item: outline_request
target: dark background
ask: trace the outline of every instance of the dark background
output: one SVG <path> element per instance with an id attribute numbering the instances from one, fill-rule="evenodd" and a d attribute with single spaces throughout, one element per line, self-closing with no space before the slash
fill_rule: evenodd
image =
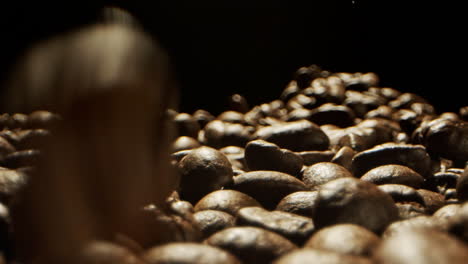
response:
<path id="1" fill-rule="evenodd" d="M 155 0 L 151 1 L 95 1 L 91 4 L 70 2 L 33 4 L 22 1 L 3 4 L 0 18 L 2 34 L 0 50 L 0 79 L 5 79 L 11 67 L 24 50 L 37 42 L 95 21 L 102 7 L 107 4 L 123 7 L 135 15 L 148 32 L 153 35 L 170 54 L 181 91 L 181 110 L 189 112 L 202 108 L 216 114 L 226 108 L 228 96 L 234 93 L 244 94 L 251 105 L 270 101 L 277 98 L 295 70 L 301 66 L 316 64 L 327 70 L 353 72 L 375 72 L 381 77 L 381 86 L 388 86 L 407 92 L 417 93 L 427 98 L 440 111 L 457 111 L 460 106 L 468 105 L 464 99 L 466 89 L 464 71 L 466 67 L 464 49 L 465 21 L 461 6 L 439 1 L 419 3 L 415 1 L 360 0 L 286 1 L 273 0 L 267 1 L 212 1 Z"/>

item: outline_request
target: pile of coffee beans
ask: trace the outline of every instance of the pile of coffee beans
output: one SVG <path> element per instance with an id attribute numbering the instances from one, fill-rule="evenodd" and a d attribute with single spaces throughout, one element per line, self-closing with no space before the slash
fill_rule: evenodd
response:
<path id="1" fill-rule="evenodd" d="M 172 145 L 172 164 L 180 178 L 179 188 L 167 199 L 168 208 L 164 214 L 159 207 L 149 206 L 145 209 L 157 216 L 151 220 L 169 223 L 168 234 L 158 234 L 166 239 L 147 246 L 117 241 L 92 241 L 80 253 L 81 263 L 274 263 L 278 264 L 313 263 L 466 263 L 468 256 L 468 133 L 468 106 L 460 109 L 459 113 L 438 113 L 430 103 L 421 96 L 379 86 L 378 76 L 373 73 L 332 73 L 314 65 L 299 69 L 277 100 L 251 107 L 243 96 L 236 94 L 231 97 L 228 110 L 216 116 L 202 108 L 191 114 L 168 111 L 178 134 Z M 0 250 L 8 259 L 14 235 L 10 228 L 9 207 L 17 192 L 27 183 L 27 177 L 40 151 L 38 141 L 50 135 L 48 128 L 60 118 L 48 111 L 38 111 L 28 114 L 0 115 L 0 200 Z"/>

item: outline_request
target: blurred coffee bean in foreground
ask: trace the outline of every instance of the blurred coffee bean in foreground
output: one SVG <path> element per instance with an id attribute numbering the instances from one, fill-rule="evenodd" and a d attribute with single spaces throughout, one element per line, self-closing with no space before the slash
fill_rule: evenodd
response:
<path id="1" fill-rule="evenodd" d="M 170 172 L 168 154 L 172 133 L 165 117 L 166 108 L 174 106 L 176 93 L 169 72 L 168 57 L 149 36 L 137 27 L 131 15 L 120 9 L 110 8 L 105 10 L 104 21 L 48 40 L 32 48 L 20 61 L 12 75 L 6 94 L 4 105 L 10 113 L 25 113 L 44 109 L 59 114 L 62 120 L 51 129 L 53 136 L 44 144 L 41 159 L 27 186 L 19 196 L 12 210 L 20 255 L 24 256 L 24 261 L 28 263 L 34 259 L 40 263 L 73 263 L 72 257 L 79 252 L 84 243 L 93 239 L 111 240 L 117 235 L 142 245 L 155 239 L 149 237 L 147 221 L 141 219 L 143 207 L 151 203 L 162 208 L 166 199 L 179 183 L 177 177 Z"/>

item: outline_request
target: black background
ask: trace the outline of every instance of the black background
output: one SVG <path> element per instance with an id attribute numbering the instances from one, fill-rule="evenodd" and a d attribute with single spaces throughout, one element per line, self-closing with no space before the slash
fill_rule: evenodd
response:
<path id="1" fill-rule="evenodd" d="M 273 0 L 267 1 L 212 1 L 155 0 L 151 1 L 94 1 L 90 4 L 70 1 L 59 3 L 44 2 L 32 4 L 25 1 L 19 1 L 3 4 L 0 18 L 2 34 L 0 53 L 0 78 L 5 79 L 9 70 L 22 52 L 36 42 L 93 22 L 104 5 L 109 4 L 122 7 L 130 11 L 170 54 L 181 91 L 181 110 L 191 112 L 200 107 L 216 114 L 226 108 L 228 96 L 234 93 L 244 94 L 251 105 L 269 101 L 277 98 L 295 70 L 301 66 L 316 64 L 327 70 L 353 72 L 376 72 L 381 80 L 381 86 L 388 86 L 407 92 L 417 93 L 427 98 L 440 111 L 458 111 L 459 107 L 467 105 L 464 93 L 466 89 L 464 72 L 465 68 L 464 29 L 465 21 L 461 5 L 438 1 L 419 3 L 415 1 L 360 0 L 286 1 Z"/>

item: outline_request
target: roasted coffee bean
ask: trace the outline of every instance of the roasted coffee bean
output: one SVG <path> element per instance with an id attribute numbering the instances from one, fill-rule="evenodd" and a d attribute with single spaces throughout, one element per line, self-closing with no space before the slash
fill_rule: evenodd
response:
<path id="1" fill-rule="evenodd" d="M 306 240 L 314 231 L 314 226 L 311 218 L 281 211 L 268 211 L 260 207 L 244 207 L 238 211 L 236 219 L 236 224 L 240 226 L 253 226 L 263 228 L 279 234 L 283 236 L 298 245 L 302 245 Z"/>
<path id="2" fill-rule="evenodd" d="M 444 193 L 445 198 L 447 201 L 448 202 L 452 200 L 455 200 L 453 201 L 458 202 L 457 193 L 456 189 L 452 188 L 448 188 L 450 189 L 447 189 Z"/>
<path id="3" fill-rule="evenodd" d="M 223 122 L 232 123 L 244 124 L 245 123 L 244 116 L 242 113 L 235 111 L 229 110 L 231 111 L 227 111 L 223 112 L 219 115 L 218 115 L 217 119 L 223 121 Z"/>
<path id="4" fill-rule="evenodd" d="M 463 106 L 465 107 L 461 107 L 459 110 L 459 114 L 461 118 L 465 121 L 468 121 L 468 106 Z"/>
<path id="5" fill-rule="evenodd" d="M 171 154 L 171 158 L 175 161 L 178 162 L 192 151 L 192 149 L 189 149 L 185 150 L 181 150 Z"/>
<path id="6" fill-rule="evenodd" d="M 392 119 L 398 122 L 402 130 L 408 134 L 412 134 L 415 129 L 419 127 L 419 126 L 422 121 L 422 117 L 418 115 L 418 114 L 411 110 L 405 109 L 401 109 L 392 114 Z"/>
<path id="7" fill-rule="evenodd" d="M 222 211 L 214 210 L 203 210 L 199 211 L 193 215 L 194 219 L 203 235 L 203 238 L 206 238 L 219 231 L 229 227 L 233 227 L 235 224 L 235 218 L 230 214 Z"/>
<path id="8" fill-rule="evenodd" d="M 172 147 L 172 151 L 175 152 L 183 150 L 192 149 L 197 148 L 201 146 L 199 142 L 195 139 L 190 137 L 184 136 L 180 136 L 182 137 L 179 137 L 173 142 Z"/>
<path id="9" fill-rule="evenodd" d="M 305 248 L 309 248 L 332 251 L 336 253 L 363 256 L 371 256 L 374 250 L 380 244 L 380 238 L 372 232 L 360 226 L 352 224 L 339 224 L 331 226 L 322 229 L 317 232 L 308 240 L 304 246 Z"/>
<path id="10" fill-rule="evenodd" d="M 307 187 L 312 190 L 316 190 L 322 185 L 328 182 L 339 178 L 348 177 L 353 177 L 353 175 L 345 168 L 340 165 L 334 163 L 328 162 L 320 162 L 308 167 L 303 171 L 302 176 L 302 180 Z"/>
<path id="11" fill-rule="evenodd" d="M 51 134 L 49 130 L 38 128 L 40 129 L 27 129 L 19 131 L 16 132 L 16 135 L 14 143 L 17 149 L 20 150 L 42 148 L 43 146 L 44 141 L 51 137 Z"/>
<path id="12" fill-rule="evenodd" d="M 390 195 L 395 202 L 416 202 L 420 204 L 424 204 L 424 201 L 421 195 L 413 188 L 406 185 L 396 184 L 383 184 L 378 186 L 379 189 L 384 192 Z"/>
<path id="13" fill-rule="evenodd" d="M 335 163 L 342 166 L 348 170 L 351 171 L 352 167 L 352 160 L 354 156 L 356 153 L 353 149 L 347 146 L 344 146 L 338 150 L 331 160 L 332 163 Z"/>
<path id="14" fill-rule="evenodd" d="M 61 119 L 61 118 L 58 114 L 50 112 L 51 111 L 42 110 L 38 110 L 30 113 L 28 117 L 28 127 L 34 129 L 40 129 L 38 128 L 45 129 L 50 128 L 57 124 Z"/>
<path id="15" fill-rule="evenodd" d="M 335 125 L 339 127 L 348 127 L 354 125 L 354 115 L 353 110 L 346 106 L 338 105 L 330 103 L 326 103 L 317 108 L 313 109 L 308 118 L 307 119 L 312 122 L 319 125 L 330 124 Z"/>
<path id="16" fill-rule="evenodd" d="M 285 123 L 261 128 L 256 131 L 256 137 L 276 144 L 280 147 L 295 151 L 324 150 L 328 148 L 329 144 L 329 140 L 326 134 L 316 125 L 306 120 L 299 120 L 301 121 L 287 122 Z"/>
<path id="17" fill-rule="evenodd" d="M 284 198 L 287 195 L 294 192 L 308 190 L 304 183 L 292 176 L 284 173 L 273 171 L 252 171 L 239 175 L 234 178 L 234 182 L 233 189 L 240 191 L 249 195 L 258 201 L 261 205 L 267 209 L 274 209 L 280 200 Z"/>
<path id="18" fill-rule="evenodd" d="M 313 209 L 317 200 L 318 195 L 318 191 L 302 191 L 298 192 L 295 192 L 288 195 L 281 200 L 277 205 L 276 210 L 292 213 L 300 215 L 307 217 L 312 217 Z"/>
<path id="19" fill-rule="evenodd" d="M 285 89 L 283 91 L 280 96 L 280 98 L 283 102 L 287 102 L 288 101 L 300 93 L 301 89 L 298 85 L 296 81 L 292 80 L 294 81 L 289 82 Z"/>
<path id="20" fill-rule="evenodd" d="M 190 115 L 191 114 L 185 113 L 178 113 L 174 118 L 174 122 L 176 127 L 177 135 L 180 136 L 188 136 L 196 139 L 200 130 L 200 126 L 195 118 Z"/>
<path id="21" fill-rule="evenodd" d="M 23 129 L 27 127 L 28 123 L 28 116 L 25 114 L 19 113 L 15 113 L 10 117 L 11 119 L 10 124 L 11 128 Z"/>
<path id="22" fill-rule="evenodd" d="M 295 250 L 281 257 L 273 262 L 273 264 L 296 264 L 315 263 L 338 264 L 370 264 L 374 262 L 367 258 L 350 255 L 339 254 L 331 251 L 303 248 L 304 249 Z"/>
<path id="23" fill-rule="evenodd" d="M 233 228 L 228 228 L 214 234 L 204 241 L 206 244 L 220 248 L 230 252 L 237 257 L 244 263 L 270 263 L 275 259 L 297 248 L 295 245 L 285 238 L 273 232 L 263 229 L 255 227 L 231 227 Z"/>
<path id="24" fill-rule="evenodd" d="M 305 94 L 298 94 L 290 99 L 286 104 L 286 108 L 288 111 L 292 111 L 298 109 L 310 109 L 308 110 L 315 108 L 317 105 L 317 101 L 314 97 L 303 95 Z"/>
<path id="25" fill-rule="evenodd" d="M 303 89 L 309 86 L 311 86 L 310 85 L 312 81 L 320 76 L 321 69 L 316 65 L 311 65 L 313 66 L 306 67 L 302 67 L 297 70 L 294 75 L 294 81 L 295 79 L 299 88 Z"/>
<path id="26" fill-rule="evenodd" d="M 16 150 L 14 146 L 8 142 L 5 138 L 1 137 L 0 138 L 0 161 L 3 160 L 5 156 L 12 153 Z"/>
<path id="27" fill-rule="evenodd" d="M 77 263 L 90 264 L 113 264 L 117 263 L 126 264 L 141 264 L 145 263 L 144 261 L 135 255 L 128 249 L 119 245 L 110 242 L 104 241 L 94 241 L 85 245 L 85 246 L 79 254 Z"/>
<path id="28" fill-rule="evenodd" d="M 452 112 L 446 112 L 442 113 L 439 117 L 440 119 L 444 119 L 454 121 L 460 121 L 460 119 L 458 115 L 456 113 Z"/>
<path id="29" fill-rule="evenodd" d="M 305 108 L 296 108 L 289 112 L 287 117 L 286 120 L 287 121 L 289 122 L 301 120 L 308 120 L 310 117 L 313 111 Z"/>
<path id="30" fill-rule="evenodd" d="M 446 205 L 437 210 L 433 215 L 434 218 L 451 218 L 456 215 L 458 211 L 461 206 L 460 204 L 450 204 Z"/>
<path id="31" fill-rule="evenodd" d="M 404 232 L 400 232 L 384 240 L 376 251 L 374 258 L 377 263 L 398 263 L 429 264 L 449 263 L 458 264 L 465 263 L 468 256 L 468 247 L 456 239 L 450 236 L 445 233 L 433 230 L 423 230 L 415 228 L 413 229 L 408 229 Z"/>
<path id="32" fill-rule="evenodd" d="M 354 156 L 352 163 L 353 172 L 356 177 L 360 177 L 370 170 L 381 165 L 394 164 L 406 166 L 410 168 L 426 178 L 430 173 L 430 167 L 431 161 L 430 157 L 423 146 L 419 145 L 401 144 L 388 143 L 380 145 L 373 148 L 359 153 Z"/>
<path id="33" fill-rule="evenodd" d="M 413 135 L 413 140 L 426 146 L 428 152 L 434 155 L 453 160 L 459 160 L 464 161 L 468 160 L 468 140 L 465 139 L 468 137 L 468 123 L 463 121 L 457 121 L 440 118 L 422 124 L 418 129 L 416 129 Z"/>
<path id="34" fill-rule="evenodd" d="M 234 111 L 240 112 L 241 113 L 245 113 L 249 111 L 249 106 L 245 97 L 239 94 L 233 94 L 233 95 L 229 97 L 229 108 Z"/>
<path id="35" fill-rule="evenodd" d="M 438 193 L 429 190 L 423 189 L 418 189 L 417 192 L 422 196 L 423 200 L 427 213 L 431 214 L 435 212 L 445 205 L 445 203 L 444 196 Z"/>
<path id="36" fill-rule="evenodd" d="M 204 132 L 204 139 L 202 142 L 209 146 L 216 148 L 221 148 L 227 146 L 235 146 L 244 147 L 248 141 L 252 140 L 253 129 L 239 124 L 229 123 L 218 120 L 214 120 L 205 125 Z"/>
<path id="37" fill-rule="evenodd" d="M 22 150 L 20 151 L 16 151 L 5 156 L 2 162 L 1 162 L 3 166 L 12 169 L 17 169 L 17 168 L 33 166 L 37 164 L 39 156 L 40 156 L 40 151 L 38 150 Z"/>
<path id="38" fill-rule="evenodd" d="M 298 154 L 302 157 L 305 166 L 310 166 L 320 162 L 329 162 L 333 158 L 335 154 L 334 152 L 329 150 L 324 150 L 326 151 L 306 151 L 296 153 Z"/>
<path id="39" fill-rule="evenodd" d="M 396 202 L 395 204 L 398 209 L 399 215 L 399 219 L 408 219 L 420 216 L 422 216 L 426 215 L 426 211 L 424 206 L 418 203 L 414 202 Z"/>
<path id="40" fill-rule="evenodd" d="M 200 128 L 204 128 L 206 124 L 215 119 L 215 118 L 212 114 L 207 111 L 202 109 L 199 109 L 195 111 L 192 116 L 196 120 L 200 127 Z"/>
<path id="41" fill-rule="evenodd" d="M 377 108 L 368 112 L 364 115 L 364 118 L 378 118 L 391 119 L 394 112 L 394 110 L 390 107 L 386 105 L 382 105 Z"/>
<path id="42" fill-rule="evenodd" d="M 456 188 L 456 183 L 457 185 L 458 178 L 460 178 L 460 174 L 455 173 L 446 171 L 444 172 L 438 172 L 433 175 L 432 179 L 431 179 L 437 187 L 438 191 L 442 193 L 444 193 L 447 189 L 452 188 Z"/>
<path id="43" fill-rule="evenodd" d="M 414 188 L 418 188 L 422 186 L 424 179 L 421 175 L 416 172 L 408 167 L 400 165 L 391 164 L 377 167 L 365 173 L 361 178 L 361 180 L 368 181 L 378 185 L 385 184 L 400 184 L 409 186 Z"/>
<path id="44" fill-rule="evenodd" d="M 444 232 L 448 230 L 449 224 L 448 219 L 429 217 L 431 216 L 419 216 L 408 219 L 406 219 L 394 222 L 388 226 L 382 235 L 384 239 L 395 235 L 401 232 L 404 233 L 414 229 L 420 229 L 435 230 Z"/>
<path id="45" fill-rule="evenodd" d="M 468 243 L 468 203 L 466 202 L 460 206 L 457 211 L 455 215 L 448 220 L 449 225 L 448 230 L 452 235 L 454 235 L 466 243 Z"/>
<path id="46" fill-rule="evenodd" d="M 379 189 L 376 185 L 350 177 L 344 177 L 328 182 L 320 187 L 316 204 L 313 214 L 314 225 L 319 229 L 323 227 L 341 223 L 347 223 L 360 225 L 374 232 L 378 233 L 384 230 L 387 226 L 398 218 L 398 211 L 391 197 Z"/>
<path id="47" fill-rule="evenodd" d="M 400 109 L 404 108 L 409 109 L 413 103 L 428 103 L 425 99 L 420 96 L 413 93 L 404 93 L 400 95 L 395 100 L 391 101 L 388 105 L 391 107 L 395 109 Z"/>
<path id="48" fill-rule="evenodd" d="M 432 116 L 436 114 L 435 110 L 433 106 L 427 103 L 423 103 L 418 102 L 411 104 L 410 109 L 420 116 Z"/>
<path id="49" fill-rule="evenodd" d="M 218 190 L 208 194 L 204 197 L 196 204 L 194 208 L 196 212 L 204 210 L 216 210 L 223 211 L 235 216 L 240 209 L 244 207 L 257 206 L 261 206 L 260 203 L 253 198 L 248 195 L 238 191 L 232 190 Z"/>
<path id="50" fill-rule="evenodd" d="M 456 188 L 457 196 L 458 200 L 463 201 L 468 201 L 468 165 L 465 169 L 464 173 L 459 177 L 457 181 Z"/>
<path id="51" fill-rule="evenodd" d="M 143 255 L 144 263 L 153 264 L 173 264 L 177 263 L 198 264 L 240 264 L 238 259 L 228 252 L 219 248 L 208 245 L 193 243 L 169 243 L 164 245 L 154 247 L 147 250 Z"/>
<path id="52" fill-rule="evenodd" d="M 376 94 L 360 92 L 348 90 L 346 93 L 346 98 L 343 103 L 347 107 L 351 108 L 357 117 L 364 117 L 366 113 L 379 107 L 380 106 L 385 104 L 386 102 L 385 98 Z"/>
<path id="53" fill-rule="evenodd" d="M 232 182 L 233 173 L 231 165 L 226 156 L 217 150 L 209 147 L 200 147 L 191 151 L 179 162 L 178 167 L 181 178 L 180 181 L 180 195 L 182 199 L 195 203 L 205 195 L 212 191 L 218 190 Z"/>
<path id="54" fill-rule="evenodd" d="M 8 205 L 10 201 L 27 183 L 28 177 L 23 173 L 19 171 L 0 167 L 0 202 L 4 203 Z"/>
<path id="55" fill-rule="evenodd" d="M 299 174 L 302 168 L 304 162 L 301 156 L 289 150 L 280 148 L 275 144 L 262 140 L 255 140 L 248 143 L 245 148 L 245 160 L 247 165 L 250 170 L 269 170 L 283 172 L 295 176 Z"/>

